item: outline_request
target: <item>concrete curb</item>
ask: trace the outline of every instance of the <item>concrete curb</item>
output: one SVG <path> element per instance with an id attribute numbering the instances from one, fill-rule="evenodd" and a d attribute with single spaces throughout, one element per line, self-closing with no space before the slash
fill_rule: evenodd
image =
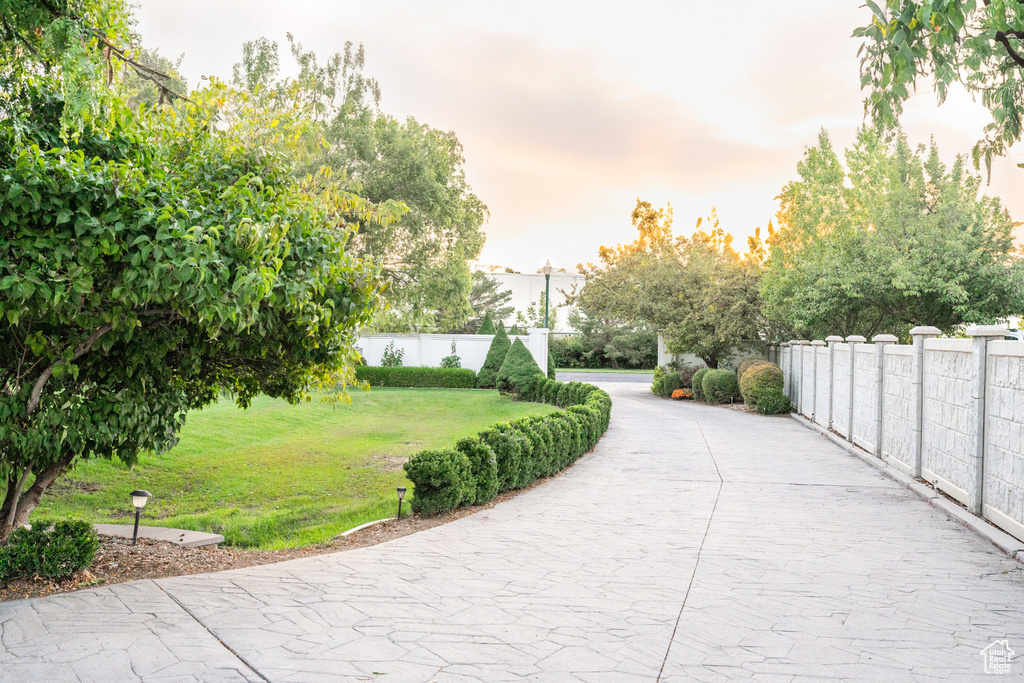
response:
<path id="1" fill-rule="evenodd" d="M 935 508 L 992 543 L 1011 558 L 1024 564 L 1024 542 L 1010 535 L 981 518 L 974 515 L 943 496 L 928 484 L 918 481 L 903 472 L 896 469 L 851 443 L 803 416 L 791 413 L 790 417 L 800 424 L 821 434 L 845 450 L 878 470 L 885 476 L 916 494 Z"/>

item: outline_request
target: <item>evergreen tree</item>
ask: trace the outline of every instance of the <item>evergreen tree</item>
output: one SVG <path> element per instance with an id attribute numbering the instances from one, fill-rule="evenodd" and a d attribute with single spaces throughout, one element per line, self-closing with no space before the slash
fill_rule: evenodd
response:
<path id="1" fill-rule="evenodd" d="M 511 345 L 497 374 L 496 386 L 502 394 L 511 394 L 518 397 L 528 393 L 538 379 L 545 377 L 530 351 L 526 347 L 521 340 L 517 339 Z"/>
<path id="2" fill-rule="evenodd" d="M 495 334 L 496 331 L 489 312 L 485 314 L 477 334 Z"/>
<path id="3" fill-rule="evenodd" d="M 478 373 L 478 387 L 483 388 L 496 388 L 497 374 L 503 363 L 511 345 L 509 338 L 503 326 L 499 325 L 491 344 L 483 366 Z"/>

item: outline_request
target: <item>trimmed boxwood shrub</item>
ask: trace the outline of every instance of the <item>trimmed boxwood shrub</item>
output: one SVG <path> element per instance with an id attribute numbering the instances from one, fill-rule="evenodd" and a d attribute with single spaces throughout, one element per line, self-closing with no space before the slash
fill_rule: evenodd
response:
<path id="1" fill-rule="evenodd" d="M 741 381 L 745 372 L 752 366 L 767 362 L 763 357 L 757 356 L 748 356 L 741 359 L 736 365 L 736 373 L 737 379 Z"/>
<path id="2" fill-rule="evenodd" d="M 672 392 L 683 387 L 680 372 L 670 366 L 658 366 L 654 371 L 652 378 L 651 392 L 662 398 L 667 398 L 671 396 Z"/>
<path id="3" fill-rule="evenodd" d="M 368 382 L 371 387 L 441 388 L 474 388 L 477 383 L 477 375 L 472 369 L 464 368 L 411 367 L 392 367 L 360 366 L 356 369 L 356 380 Z"/>
<path id="4" fill-rule="evenodd" d="M 740 382 L 740 389 L 744 402 L 751 407 L 756 406 L 762 393 L 769 390 L 777 390 L 782 393 L 784 382 L 782 370 L 773 363 L 764 362 L 749 367 Z"/>
<path id="5" fill-rule="evenodd" d="M 547 358 L 547 378 L 551 380 L 556 380 L 556 373 L 554 357 L 549 347 Z"/>
<path id="6" fill-rule="evenodd" d="M 705 374 L 702 379 L 702 391 L 706 402 L 710 404 L 719 404 L 729 402 L 740 397 L 739 386 L 735 373 L 731 370 L 715 369 Z"/>
<path id="7" fill-rule="evenodd" d="M 475 500 L 476 496 L 471 464 L 465 453 L 452 449 L 445 450 L 426 450 L 418 453 L 405 463 L 404 468 L 408 477 L 415 485 L 415 493 L 411 501 L 413 511 L 418 514 L 431 515 L 446 512 L 454 509 L 466 501 Z"/>
<path id="8" fill-rule="evenodd" d="M 92 563 L 99 545 L 97 536 L 91 523 L 80 520 L 69 520 L 51 521 L 42 519 L 33 521 L 30 529 L 20 527 L 14 530 L 5 546 L 0 547 L 0 586 L 16 578 L 32 578 L 36 577 L 58 580 L 68 578 L 77 571 L 89 567 Z"/>
<path id="9" fill-rule="evenodd" d="M 756 410 L 759 414 L 766 415 L 773 415 L 787 413 L 791 412 L 792 406 L 790 399 L 784 394 L 782 389 L 776 388 L 770 388 L 760 393 L 756 406 Z"/>
<path id="10" fill-rule="evenodd" d="M 481 322 L 480 328 L 478 329 L 477 334 L 495 334 L 496 330 L 489 312 L 486 312 L 484 317 Z"/>
<path id="11" fill-rule="evenodd" d="M 692 376 L 692 387 L 694 399 L 696 401 L 705 401 L 703 389 L 703 377 L 709 372 L 709 368 L 701 368 Z"/>
<path id="12" fill-rule="evenodd" d="M 495 388 L 498 373 L 512 344 L 503 326 L 499 326 L 495 332 L 483 365 L 477 375 L 477 385 L 481 388 Z"/>
<path id="13" fill-rule="evenodd" d="M 495 455 L 491 448 L 477 437 L 469 437 L 459 440 L 454 448 L 467 456 L 470 464 L 470 468 L 475 487 L 473 500 L 466 497 L 465 504 L 482 504 L 491 500 L 498 494 L 498 484 L 497 467 Z"/>
<path id="14" fill-rule="evenodd" d="M 513 489 L 520 478 L 520 471 L 523 467 L 522 456 L 521 438 L 517 435 L 506 430 L 507 425 L 498 424 L 480 433 L 479 436 L 482 442 L 489 446 L 495 455 L 498 486 L 498 491 L 501 492 Z"/>
<path id="15" fill-rule="evenodd" d="M 496 387 L 503 394 L 510 394 L 518 398 L 528 398 L 533 391 L 539 380 L 547 380 L 530 352 L 518 337 L 511 346 L 497 374 Z"/>

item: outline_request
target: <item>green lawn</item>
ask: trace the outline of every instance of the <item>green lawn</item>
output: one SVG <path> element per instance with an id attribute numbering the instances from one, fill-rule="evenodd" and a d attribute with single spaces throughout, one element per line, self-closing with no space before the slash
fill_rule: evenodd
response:
<path id="1" fill-rule="evenodd" d="M 228 400 L 189 415 L 178 446 L 164 456 L 143 455 L 133 471 L 118 462 L 86 461 L 56 483 L 43 499 L 34 517 L 75 515 L 95 522 L 130 523 L 134 514 L 128 493 L 138 487 L 152 492 L 142 523 L 223 533 L 227 543 L 240 547 L 270 549 L 301 546 L 324 541 L 354 526 L 396 513 L 395 486 L 410 486 L 401 467 L 409 456 L 424 448 L 444 448 L 495 423 L 554 410 L 550 405 L 514 402 L 492 390 L 375 389 L 371 392 L 353 392 L 353 403 L 336 405 L 315 401 L 296 406 L 262 397 L 244 412 Z"/>

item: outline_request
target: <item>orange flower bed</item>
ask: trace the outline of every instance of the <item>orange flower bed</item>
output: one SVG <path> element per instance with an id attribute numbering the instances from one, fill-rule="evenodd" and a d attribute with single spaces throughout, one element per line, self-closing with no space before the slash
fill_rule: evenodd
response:
<path id="1" fill-rule="evenodd" d="M 688 389 L 675 389 L 671 395 L 671 398 L 676 399 L 692 399 L 693 395 L 692 391 Z"/>

